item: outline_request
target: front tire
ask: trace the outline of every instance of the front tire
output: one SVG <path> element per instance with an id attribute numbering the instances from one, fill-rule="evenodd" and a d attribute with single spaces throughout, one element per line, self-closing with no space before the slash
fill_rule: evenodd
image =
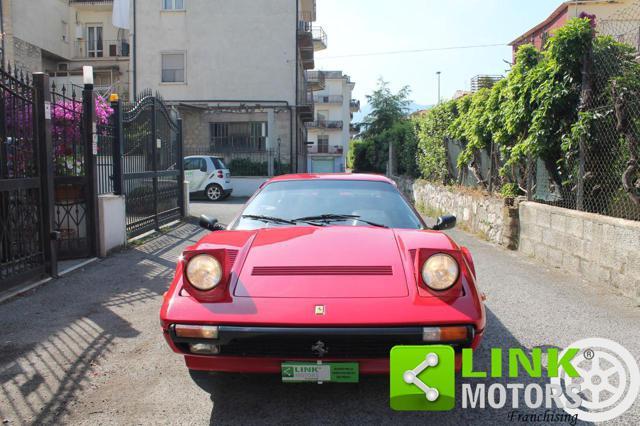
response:
<path id="1" fill-rule="evenodd" d="M 216 202 L 221 200 L 222 198 L 223 200 L 223 190 L 221 186 L 216 184 L 212 184 L 208 186 L 207 186 L 204 192 L 205 197 L 210 201 Z"/>

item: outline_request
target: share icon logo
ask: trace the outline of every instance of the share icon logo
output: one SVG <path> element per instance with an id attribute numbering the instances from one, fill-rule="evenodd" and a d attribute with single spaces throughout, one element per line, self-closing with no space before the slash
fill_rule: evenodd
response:
<path id="1" fill-rule="evenodd" d="M 455 353 L 451 346 L 434 345 L 436 346 L 397 346 L 392 349 L 390 357 L 391 362 L 390 375 L 390 407 L 397 411 L 447 411 L 455 408 Z"/>
<path id="2" fill-rule="evenodd" d="M 408 384 L 413 384 L 423 391 L 428 401 L 433 402 L 438 398 L 439 394 L 438 390 L 435 388 L 431 388 L 422 381 L 418 376 L 425 370 L 430 367 L 434 367 L 438 365 L 438 355 L 435 353 L 428 353 L 425 360 L 412 370 L 407 370 L 403 375 L 403 380 Z"/>

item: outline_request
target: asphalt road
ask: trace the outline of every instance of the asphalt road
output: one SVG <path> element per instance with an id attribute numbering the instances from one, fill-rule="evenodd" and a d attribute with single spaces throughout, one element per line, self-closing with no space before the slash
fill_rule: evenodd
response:
<path id="1" fill-rule="evenodd" d="M 141 245 L 95 263 L 0 306 L 0 422 L 7 424 L 208 424 L 308 423 L 489 424 L 510 423 L 507 416 L 511 409 L 457 410 L 445 413 L 394 413 L 388 407 L 388 383 L 385 377 L 366 377 L 357 385 L 282 385 L 277 377 L 213 375 L 202 390 L 191 380 L 181 358 L 170 351 L 161 336 L 158 318 L 161 297 L 171 279 L 176 258 L 184 247 L 197 241 L 204 233 L 193 224 L 184 224 Z M 471 249 L 474 256 L 481 288 L 487 295 L 488 324 L 486 337 L 477 355 L 478 368 L 487 368 L 489 347 L 521 347 L 529 350 L 539 347 L 563 347 L 581 338 L 599 336 L 622 342 L 637 359 L 640 355 L 640 309 L 632 300 L 610 295 L 607 291 L 556 270 L 549 270 L 517 254 L 503 250 L 461 232 L 452 231 L 454 238 Z M 232 200 L 220 204 L 194 203 L 191 214 L 205 213 L 227 223 L 241 206 L 242 200 Z M 640 406 L 637 400 L 631 410 L 615 424 L 640 424 Z"/>

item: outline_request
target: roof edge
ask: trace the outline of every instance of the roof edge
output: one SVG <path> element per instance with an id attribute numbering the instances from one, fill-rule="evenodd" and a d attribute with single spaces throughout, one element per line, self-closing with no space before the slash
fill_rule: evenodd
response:
<path id="1" fill-rule="evenodd" d="M 553 20 L 560 16 L 563 12 L 567 10 L 569 5 L 575 1 L 565 1 L 559 6 L 544 20 L 520 36 L 511 42 L 510 41 L 509 46 L 513 46 L 519 43 L 529 37 L 529 36 L 545 26 Z"/>

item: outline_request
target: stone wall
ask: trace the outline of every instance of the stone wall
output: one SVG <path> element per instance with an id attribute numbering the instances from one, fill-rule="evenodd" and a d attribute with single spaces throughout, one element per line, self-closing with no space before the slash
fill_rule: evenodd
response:
<path id="1" fill-rule="evenodd" d="M 393 177 L 393 179 L 396 183 L 399 189 L 411 202 L 415 202 L 413 187 L 416 179 L 405 177 L 399 176 L 397 177 Z"/>
<path id="2" fill-rule="evenodd" d="M 632 221 L 566 209 L 533 202 L 516 202 L 460 187 L 447 187 L 429 182 L 397 177 L 395 180 L 400 190 L 425 214 L 432 217 L 444 214 L 453 214 L 457 216 L 459 228 L 511 249 L 518 249 L 521 253 L 552 267 L 580 276 L 588 281 L 605 285 L 628 297 L 640 298 L 640 222 Z"/>
<path id="3" fill-rule="evenodd" d="M 568 272 L 580 275 L 587 280 L 616 288 L 623 294 L 630 297 L 640 297 L 640 223 L 632 221 L 560 208 L 532 202 L 522 202 L 520 206 L 520 251 L 552 267 L 556 267 Z"/>
<path id="4" fill-rule="evenodd" d="M 420 180 L 412 184 L 413 199 L 418 209 L 427 215 L 433 217 L 445 214 L 454 214 L 457 218 L 458 227 L 494 243 L 513 249 L 517 249 L 518 211 L 514 205 L 513 200 L 485 194 L 481 192 L 464 188 L 451 188 Z M 409 182 L 403 181 L 396 181 L 403 192 L 411 194 L 407 187 Z"/>
<path id="5" fill-rule="evenodd" d="M 16 37 L 13 37 L 13 61 L 17 68 L 27 73 L 39 72 L 44 71 L 43 67 L 42 50 L 38 47 Z"/>

